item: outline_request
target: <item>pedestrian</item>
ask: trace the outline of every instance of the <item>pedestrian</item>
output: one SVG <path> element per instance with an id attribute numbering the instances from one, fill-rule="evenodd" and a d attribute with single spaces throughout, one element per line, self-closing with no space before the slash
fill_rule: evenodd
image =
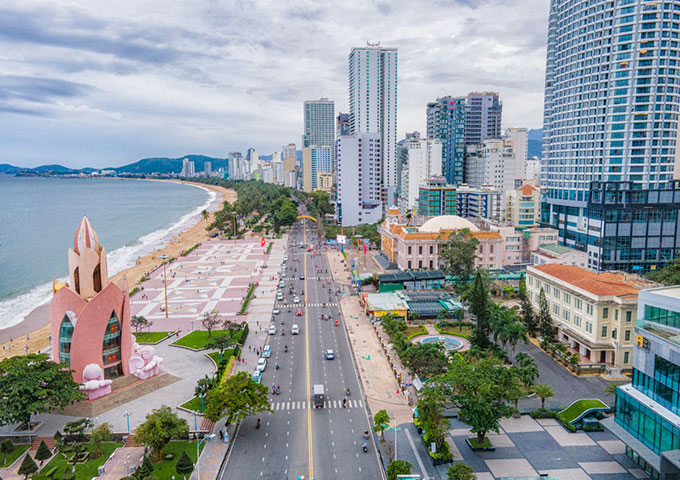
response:
<path id="1" fill-rule="evenodd" d="M 219 438 L 222 439 L 224 438 L 224 434 L 222 430 L 220 428 L 219 433 Z"/>

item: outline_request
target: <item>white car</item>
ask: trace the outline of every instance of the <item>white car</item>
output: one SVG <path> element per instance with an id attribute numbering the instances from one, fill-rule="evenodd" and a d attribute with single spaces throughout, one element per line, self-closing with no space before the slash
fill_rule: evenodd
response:
<path id="1" fill-rule="evenodd" d="M 293 324 L 291 334 L 294 335 L 298 335 L 300 332 L 299 328 L 297 324 Z"/>
<path id="2" fill-rule="evenodd" d="M 271 346 L 269 345 L 267 345 L 263 348 L 262 353 L 262 357 L 263 357 L 267 358 L 271 356 Z"/>
<path id="3" fill-rule="evenodd" d="M 275 325 L 271 325 L 268 330 L 269 335 L 275 335 L 276 331 L 276 329 Z"/>
<path id="4" fill-rule="evenodd" d="M 281 280 L 279 284 L 280 289 L 281 288 L 284 288 L 285 286 L 285 281 Z"/>
<path id="5" fill-rule="evenodd" d="M 277 315 L 280 314 L 280 309 L 276 308 L 273 311 L 273 315 Z"/>
<path id="6" fill-rule="evenodd" d="M 294 303 L 296 303 L 296 304 L 300 302 L 300 298 L 297 296 L 295 296 L 294 299 Z"/>
<path id="7" fill-rule="evenodd" d="M 261 372 L 265 371 L 267 363 L 267 360 L 264 358 L 260 358 L 257 364 L 257 365 L 256 369 Z"/>
<path id="8" fill-rule="evenodd" d="M 282 301 L 283 300 L 283 296 L 280 292 L 278 295 L 277 293 L 277 299 L 278 301 Z"/>

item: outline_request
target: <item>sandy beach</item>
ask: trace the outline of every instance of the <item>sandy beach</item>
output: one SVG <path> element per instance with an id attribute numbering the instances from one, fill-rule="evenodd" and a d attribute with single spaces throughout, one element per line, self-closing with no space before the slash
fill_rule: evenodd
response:
<path id="1" fill-rule="evenodd" d="M 37 307 L 19 324 L 0 331 L 0 342 L 3 346 L 0 350 L 0 360 L 15 355 L 24 355 L 28 352 L 33 353 L 44 350 L 48 347 L 49 323 L 49 304 Z M 127 276 L 129 288 L 132 289 L 146 273 L 154 270 L 162 264 L 160 257 L 164 254 L 170 257 L 177 257 L 183 251 L 209 238 L 206 227 L 211 221 L 200 218 L 198 222 L 181 233 L 172 238 L 168 245 L 153 252 L 149 255 L 139 258 L 134 266 L 120 272 L 108 280 L 118 282 L 123 276 Z M 217 186 L 196 183 L 194 184 L 209 189 L 221 195 L 222 201 L 234 202 L 237 198 L 236 191 Z M 106 239 L 101 239 L 104 246 L 106 245 Z M 177 183 L 192 183 L 190 182 L 181 182 Z M 69 247 L 65 246 L 65 251 Z"/>

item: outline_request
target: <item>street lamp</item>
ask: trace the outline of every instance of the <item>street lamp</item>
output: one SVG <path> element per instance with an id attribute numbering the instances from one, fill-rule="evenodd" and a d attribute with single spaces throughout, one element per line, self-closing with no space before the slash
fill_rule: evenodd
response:
<path id="1" fill-rule="evenodd" d="M 127 426 L 128 436 L 130 433 L 130 423 L 129 419 L 132 414 L 131 412 L 127 411 L 125 411 L 123 415 L 125 417 L 126 417 L 127 422 Z"/>
<path id="2" fill-rule="evenodd" d="M 200 457 L 199 450 L 200 444 L 211 439 L 215 437 L 215 434 L 211 434 L 206 436 L 201 440 L 197 442 L 197 460 L 196 464 L 197 470 L 197 480 L 200 480 Z"/>
<path id="3" fill-rule="evenodd" d="M 163 266 L 164 274 L 163 272 L 164 282 L 164 286 L 165 308 L 165 317 L 167 320 L 168 316 L 168 312 L 167 291 L 167 284 L 166 265 L 166 261 L 169 257 L 165 254 L 164 254 L 160 257 L 163 261 Z"/>
<path id="4" fill-rule="evenodd" d="M 233 229 L 233 233 L 234 241 L 236 244 L 236 223 L 237 213 L 236 211 L 232 211 L 233 223 L 234 228 Z"/>

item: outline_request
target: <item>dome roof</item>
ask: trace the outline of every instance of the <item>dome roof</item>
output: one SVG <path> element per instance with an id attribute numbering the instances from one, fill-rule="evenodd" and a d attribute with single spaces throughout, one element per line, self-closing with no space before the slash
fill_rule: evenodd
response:
<path id="1" fill-rule="evenodd" d="M 419 229 L 420 232 L 433 233 L 437 233 L 443 230 L 459 230 L 467 228 L 472 232 L 478 232 L 479 228 L 466 219 L 456 215 L 444 215 L 435 217 L 425 222 Z"/>

